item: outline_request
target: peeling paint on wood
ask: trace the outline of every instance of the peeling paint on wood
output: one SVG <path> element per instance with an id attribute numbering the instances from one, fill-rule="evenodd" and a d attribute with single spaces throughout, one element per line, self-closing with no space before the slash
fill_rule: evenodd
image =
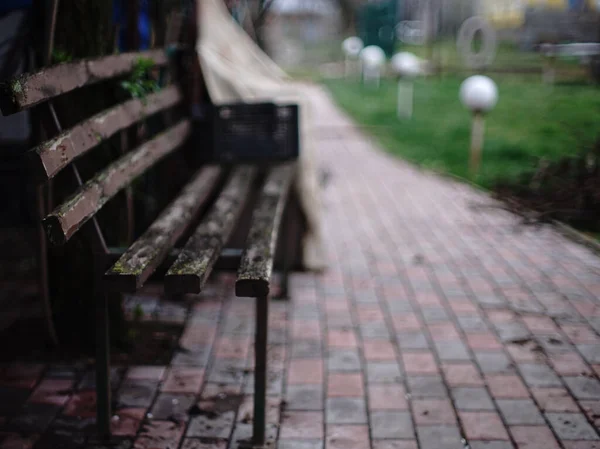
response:
<path id="1" fill-rule="evenodd" d="M 146 281 L 169 254 L 175 244 L 188 228 L 210 196 L 221 173 L 221 169 L 214 166 L 203 169 L 188 183 L 181 193 L 162 213 L 159 217 L 137 241 L 127 250 L 104 276 L 104 284 L 107 291 L 125 292 L 134 292 L 141 288 Z"/>
<path id="2" fill-rule="evenodd" d="M 236 169 L 214 205 L 185 246 L 165 277 L 165 291 L 170 294 L 177 293 L 199 293 L 210 273 L 224 245 L 230 236 L 236 225 L 250 190 L 251 184 L 256 175 L 256 168 L 244 166 Z"/>
<path id="3" fill-rule="evenodd" d="M 167 65 L 168 59 L 165 49 L 159 49 L 144 52 L 132 53 L 126 53 L 99 58 L 82 60 L 70 63 L 64 63 L 45 68 L 36 72 L 22 75 L 16 78 L 0 84 L 0 109 L 3 115 L 9 115 L 26 109 L 48 100 L 76 89 L 125 74 L 131 71 L 139 58 L 151 59 L 157 67 Z"/>
<path id="4" fill-rule="evenodd" d="M 177 148 L 185 141 L 189 134 L 191 126 L 189 120 L 183 120 L 108 166 L 83 185 L 73 196 L 57 208 L 43 220 L 50 242 L 56 245 L 65 243 L 96 213 L 102 208 L 107 201 L 159 160 Z"/>
<path id="5" fill-rule="evenodd" d="M 236 297 L 266 297 L 269 293 L 276 243 L 284 208 L 296 167 L 295 163 L 290 163 L 273 168 L 270 172 L 265 183 L 252 218 L 251 226 L 244 253 L 243 253 L 236 283 Z"/>
<path id="6" fill-rule="evenodd" d="M 52 178 L 69 164 L 82 155 L 119 131 L 126 128 L 139 120 L 152 115 L 164 109 L 174 106 L 180 102 L 182 97 L 178 87 L 171 86 L 142 100 L 138 99 L 128 101 L 100 113 L 47 141 L 30 151 L 28 155 L 29 165 L 38 182 L 42 182 Z"/>

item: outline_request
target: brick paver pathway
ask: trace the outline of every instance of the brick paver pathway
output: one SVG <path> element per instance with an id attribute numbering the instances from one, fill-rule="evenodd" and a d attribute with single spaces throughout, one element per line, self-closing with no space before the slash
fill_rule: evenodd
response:
<path id="1" fill-rule="evenodd" d="M 598 449 L 600 420 L 600 259 L 548 228 L 522 228 L 510 213 L 488 206 L 494 204 L 486 195 L 462 184 L 421 172 L 382 153 L 339 112 L 320 88 L 307 89 L 317 107 L 318 147 L 322 161 L 332 174 L 325 196 L 331 269 L 325 275 L 296 274 L 292 281 L 292 301 L 272 302 L 269 359 L 269 433 L 280 449 Z M 251 432 L 253 301 L 233 298 L 230 276 L 222 276 L 217 287 L 200 297 L 188 316 L 181 345 L 189 351 L 178 354 L 169 367 L 132 367 L 114 370 L 117 411 L 113 424 L 115 433 L 138 449 L 170 448 L 177 449 L 235 448 Z M 5 433 L 1 449 L 26 447 L 35 441 L 40 448 L 69 447 L 70 440 L 82 446 L 93 422 L 92 378 L 76 368 L 20 365 L 5 368 L 0 383 L 0 424 Z"/>

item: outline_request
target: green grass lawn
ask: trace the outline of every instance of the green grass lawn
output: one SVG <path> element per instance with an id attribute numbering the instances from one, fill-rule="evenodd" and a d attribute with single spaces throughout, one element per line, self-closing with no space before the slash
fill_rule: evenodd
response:
<path id="1" fill-rule="evenodd" d="M 577 153 L 600 135 L 600 89 L 585 85 L 543 85 L 538 77 L 531 77 L 502 75 L 494 77 L 499 86 L 500 100 L 497 107 L 486 119 L 486 138 L 481 171 L 475 182 L 489 189 L 499 180 L 513 181 L 524 172 L 531 171 L 542 157 L 553 159 Z M 330 80 L 324 81 L 338 103 L 360 125 L 368 127 L 368 132 L 374 135 L 387 150 L 400 157 L 421 166 L 468 178 L 468 157 L 470 137 L 470 114 L 460 103 L 458 93 L 462 78 L 450 77 L 444 79 L 436 78 L 418 80 L 415 85 L 415 110 L 413 120 L 400 122 L 396 117 L 397 84 L 390 80 L 384 82 L 379 90 L 361 85 L 358 81 Z"/>

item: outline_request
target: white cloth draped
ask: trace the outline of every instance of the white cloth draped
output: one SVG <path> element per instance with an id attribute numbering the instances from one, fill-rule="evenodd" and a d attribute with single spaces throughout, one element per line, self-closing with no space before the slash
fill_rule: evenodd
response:
<path id="1" fill-rule="evenodd" d="M 313 270 L 323 270 L 326 265 L 321 223 L 322 209 L 316 163 L 312 138 L 311 105 L 302 94 L 302 87 L 291 80 L 254 42 L 232 18 L 222 0 L 199 0 L 199 33 L 197 47 L 205 82 L 212 101 L 216 105 L 237 102 L 247 102 L 268 101 L 281 104 L 294 103 L 298 104 L 300 109 L 300 155 L 296 185 L 302 208 L 308 223 L 308 231 L 303 237 L 303 262 L 306 269 Z"/>

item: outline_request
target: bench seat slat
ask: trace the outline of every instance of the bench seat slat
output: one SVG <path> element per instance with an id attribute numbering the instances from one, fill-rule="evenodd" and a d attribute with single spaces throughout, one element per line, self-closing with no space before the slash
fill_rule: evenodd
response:
<path id="1" fill-rule="evenodd" d="M 164 211 L 159 217 L 147 230 L 119 259 L 104 275 L 104 285 L 107 291 L 133 293 L 139 289 L 165 259 L 176 243 L 188 228 L 210 196 L 219 178 L 222 169 L 215 166 L 211 166 L 200 170 L 186 186 L 178 197 Z"/>
<path id="2" fill-rule="evenodd" d="M 81 87 L 94 84 L 101 81 L 123 75 L 131 71 L 138 59 L 143 58 L 152 60 L 156 66 L 163 66 L 167 64 L 168 58 L 164 49 L 158 49 L 144 52 L 126 53 L 60 64 L 45 68 L 33 73 L 26 74 L 2 84 L 0 88 L 0 109 L 3 115 L 9 115 L 26 109 Z"/>
<path id="3" fill-rule="evenodd" d="M 270 291 L 270 283 L 277 240 L 281 220 L 295 170 L 295 163 L 289 163 L 274 168 L 270 171 L 253 214 L 245 251 L 242 256 L 236 284 L 236 297 L 266 297 Z"/>
<path id="4" fill-rule="evenodd" d="M 83 185 L 71 198 L 66 201 L 45 218 L 43 223 L 49 239 L 52 244 L 57 245 L 66 243 L 72 235 L 110 200 L 116 194 L 155 163 L 178 147 L 185 141 L 189 134 L 191 126 L 189 120 L 183 120 L 176 125 L 170 128 L 111 164 Z"/>
<path id="5" fill-rule="evenodd" d="M 245 166 L 236 169 L 224 189 L 206 217 L 204 217 L 194 234 L 182 249 L 178 258 L 168 271 L 165 277 L 165 291 L 170 294 L 185 293 L 199 293 L 201 290 L 224 246 L 233 231 L 242 211 L 252 183 L 256 175 L 256 168 Z"/>
<path id="6" fill-rule="evenodd" d="M 29 166 L 37 181 L 42 182 L 52 178 L 77 158 L 98 145 L 101 141 L 110 137 L 120 130 L 124 129 L 142 119 L 163 110 L 176 105 L 182 99 L 179 89 L 175 86 L 170 86 L 156 93 L 149 95 L 144 99 L 132 99 L 100 113 L 90 118 L 33 149 L 28 154 Z"/>

